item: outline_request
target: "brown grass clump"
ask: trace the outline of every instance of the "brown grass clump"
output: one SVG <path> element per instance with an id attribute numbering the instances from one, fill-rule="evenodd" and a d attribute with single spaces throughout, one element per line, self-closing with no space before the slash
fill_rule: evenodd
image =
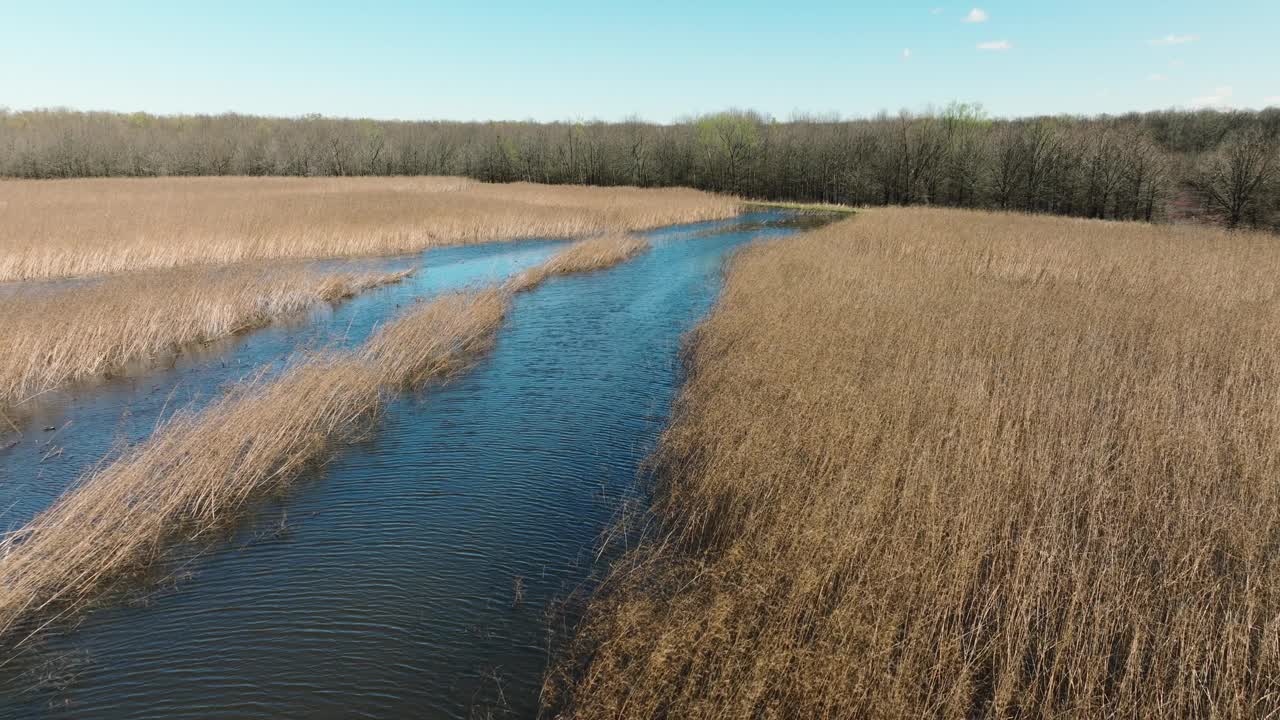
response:
<path id="1" fill-rule="evenodd" d="M 270 382 L 249 384 L 198 414 L 179 416 L 156 431 L 150 440 L 103 468 L 91 473 L 44 513 L 0 542 L 0 635 L 10 634 L 27 618 L 75 611 L 83 606 L 108 582 L 152 564 L 176 540 L 197 541 L 238 513 L 253 496 L 283 488 L 308 463 L 315 461 L 334 441 L 352 433 L 379 405 L 378 377 L 365 365 L 345 357 L 312 359 Z"/>
<path id="2" fill-rule="evenodd" d="M 170 357 L 187 344 L 206 342 L 270 323 L 275 318 L 293 314 L 318 304 L 347 298 L 368 288 L 401 280 L 408 272 L 386 273 L 319 272 L 303 268 L 262 266 L 224 270 L 178 270 L 120 276 L 87 286 L 72 286 L 0 295 L 0 317 L 4 317 L 4 343 L 0 344 L 0 408 L 77 381 L 118 371 L 127 365 Z"/>
<path id="3" fill-rule="evenodd" d="M 488 348 L 509 307 L 508 295 L 494 288 L 480 291 L 446 294 L 421 305 L 381 328 L 363 347 L 362 356 L 376 371 L 382 382 L 389 386 L 416 386 L 433 379 L 445 377 L 459 370 L 468 360 Z"/>
<path id="4" fill-rule="evenodd" d="M 504 285 L 510 292 L 521 292 L 533 289 L 552 276 L 565 275 L 608 268 L 625 261 L 649 249 L 650 245 L 646 239 L 632 235 L 609 235 L 579 241 L 553 256 L 547 261 L 535 267 L 517 274 Z"/>
<path id="5" fill-rule="evenodd" d="M 0 282 L 284 258 L 342 257 L 413 252 L 430 246 L 535 237 L 573 237 L 732 217 L 740 210 L 736 199 L 691 190 L 546 186 L 523 183 L 495 185 L 451 178 L 164 178 L 48 181 L 0 181 Z"/>
<path id="6" fill-rule="evenodd" d="M 958 211 L 885 209 L 798 238 L 758 245 L 735 260 L 719 307 L 697 333 L 689 355 L 690 377 L 656 459 L 660 470 L 653 510 L 665 531 L 629 553 L 593 600 L 571 655 L 580 663 L 548 677 L 546 701 L 567 716 L 584 718 L 1263 717 L 1280 712 L 1280 249 L 1271 236 Z"/>

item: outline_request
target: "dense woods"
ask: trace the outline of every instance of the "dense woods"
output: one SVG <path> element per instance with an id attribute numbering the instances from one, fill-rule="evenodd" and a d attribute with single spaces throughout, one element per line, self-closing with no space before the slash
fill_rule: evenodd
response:
<path id="1" fill-rule="evenodd" d="M 0 176 L 27 178 L 182 175 L 462 175 L 482 180 L 605 185 L 686 186 L 762 199 L 873 205 L 936 205 L 1009 209 L 1090 217 L 1151 220 L 1202 218 L 1233 226 L 1280 227 L 1280 108 L 1257 112 L 1169 111 L 1113 117 L 1044 117 L 1010 120 L 990 119 L 977 105 L 953 104 L 940 111 L 852 120 L 800 117 L 782 122 L 752 112 L 732 111 L 661 125 L 638 121 L 565 123 L 501 122 L 474 123 L 378 121 L 311 116 L 285 119 L 238 115 L 170 116 L 43 110 L 0 113 Z"/>

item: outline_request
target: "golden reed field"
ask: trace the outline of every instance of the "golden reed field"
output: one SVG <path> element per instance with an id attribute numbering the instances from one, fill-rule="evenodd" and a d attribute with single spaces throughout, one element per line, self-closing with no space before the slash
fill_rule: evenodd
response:
<path id="1" fill-rule="evenodd" d="M 490 184 L 450 177 L 382 178 L 234 178 L 222 177 L 35 181 L 0 181 L 0 281 L 55 278 L 262 260 L 367 256 L 415 252 L 431 246 L 538 237 L 575 237 L 731 217 L 739 212 L 736 199 L 692 190 L 549 186 L 524 183 Z"/>
<path id="2" fill-rule="evenodd" d="M 338 444 L 370 430 L 367 421 L 379 412 L 386 392 L 422 385 L 455 372 L 488 347 L 507 312 L 512 294 L 532 289 L 549 277 L 604 268 L 626 260 L 649 247 L 644 239 L 622 236 L 590 238 L 571 245 L 515 282 L 483 290 L 448 294 L 417 304 L 378 330 L 362 347 L 301 357 L 275 378 L 251 377 L 199 413 L 181 413 L 154 431 L 149 439 L 86 475 L 50 507 L 25 526 L 0 537 L 0 638 L 23 643 L 50 623 L 67 618 L 93 604 L 115 582 L 153 570 L 175 545 L 200 543 L 235 521 L 251 499 L 286 488 L 306 467 L 322 460 Z"/>
<path id="3" fill-rule="evenodd" d="M 1280 254 L 1275 236 L 1187 228 L 930 209 L 878 209 L 798 238 L 754 246 L 734 260 L 719 306 L 691 340 L 688 379 L 656 458 L 654 532 L 630 549 L 591 601 L 580 633 L 543 690 L 548 711 L 572 718 L 1271 717 L 1280 712 Z"/>
<path id="4" fill-rule="evenodd" d="M 732 216 L 739 208 L 736 200 L 697 191 L 484 184 L 460 178 L 189 178 L 44 181 L 0 181 L 0 284 L 0 317 L 5 317 L 5 343 L 0 348 L 0 433 L 8 431 L 28 400 L 77 381 L 117 372 L 128 365 L 168 359 L 188 344 L 213 340 L 404 277 L 402 273 L 377 274 L 311 270 L 300 265 L 303 259 L 411 252 L 433 245 L 538 237 L 606 236 L 634 229 Z M 112 274 L 91 284 L 30 284 L 23 281 Z"/>
<path id="5" fill-rule="evenodd" d="M 297 264 L 254 264 L 246 266 L 139 272 L 110 277 L 96 284 L 68 285 L 0 295 L 0 317 L 4 318 L 4 343 L 0 345 L 0 411 L 73 382 L 116 372 L 136 362 L 171 356 L 186 344 L 207 342 L 265 325 L 274 319 L 300 312 L 308 308 L 345 299 L 374 286 L 400 281 L 407 272 L 383 273 L 320 272 Z"/>

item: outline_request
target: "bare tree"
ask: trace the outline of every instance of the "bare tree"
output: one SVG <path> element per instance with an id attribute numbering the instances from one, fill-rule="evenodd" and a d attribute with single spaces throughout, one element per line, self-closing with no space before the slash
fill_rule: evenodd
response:
<path id="1" fill-rule="evenodd" d="M 1272 180 L 1277 168 L 1277 142 L 1274 135 L 1270 135 L 1260 128 L 1250 128 L 1233 134 L 1218 149 L 1204 157 L 1195 169 L 1192 184 L 1203 196 L 1207 204 L 1221 216 L 1228 228 L 1235 228 L 1260 207 L 1264 191 Z"/>

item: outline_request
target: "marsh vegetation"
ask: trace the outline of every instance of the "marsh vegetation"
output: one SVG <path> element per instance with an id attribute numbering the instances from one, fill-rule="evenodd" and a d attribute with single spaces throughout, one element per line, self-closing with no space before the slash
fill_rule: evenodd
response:
<path id="1" fill-rule="evenodd" d="M 443 245 L 535 238 L 572 238 L 732 217 L 740 211 L 735 199 L 686 189 L 551 187 L 524 183 L 493 185 L 457 178 L 421 178 L 191 178 L 88 180 L 41 182 L 0 181 L 0 282 L 287 259 L 337 258 L 408 253 Z"/>
<path id="2" fill-rule="evenodd" d="M 81 381 L 124 371 L 133 365 L 168 361 L 189 345 L 208 342 L 253 329 L 320 305 L 340 301 L 370 288 L 402 280 L 409 272 L 326 272 L 295 264 L 258 264 L 228 268 L 192 269 L 130 273 L 87 284 L 69 284 L 23 290 L 12 288 L 0 296 L 0 317 L 4 318 L 4 341 L 0 346 L 0 412 L 22 405 L 44 393 Z"/>
<path id="3" fill-rule="evenodd" d="M 1280 247 L 1271 235 L 963 211 L 874 210 L 799 238 L 755 246 L 733 261 L 719 306 L 691 339 L 687 382 L 655 459 L 658 470 L 647 537 L 618 562 L 593 600 L 568 661 L 549 676 L 543 699 L 565 717 L 1265 717 L 1280 709 L 1280 564 L 1274 549 L 1280 532 Z"/>
<path id="4" fill-rule="evenodd" d="M 787 191 L 792 211 L 688 230 L 688 243 L 711 242 L 725 233 L 810 231 L 796 239 L 754 246 L 734 260 L 719 307 L 689 340 L 687 384 L 652 463 L 656 471 L 639 541 L 610 565 L 565 653 L 545 676 L 545 712 L 575 717 L 1245 716 L 1275 712 L 1280 691 L 1280 568 L 1272 559 L 1280 518 L 1275 492 L 1280 422 L 1280 247 L 1268 233 L 947 209 L 874 208 L 822 228 L 870 186 L 844 174 L 831 192 Z M 88 470 L 54 503 L 0 539 L 0 637 L 17 644 L 67 620 L 172 559 L 176 550 L 213 542 L 351 440 L 369 436 L 392 399 L 457 375 L 490 349 L 512 308 L 553 277 L 612 267 L 651 248 L 636 229 L 735 216 L 740 200 L 689 190 L 482 184 L 462 177 L 396 178 L 208 178 L 0 182 L 0 307 L 9 344 L 0 349 L 0 406 L 144 363 L 402 278 L 402 272 L 321 268 L 307 259 L 399 254 L 444 245 L 545 236 L 584 238 L 492 285 L 466 287 L 410 303 L 352 347 L 296 352 L 282 370 L 247 376 L 202 409 L 181 412 Z M 1108 217 L 1163 217 L 1160 203 L 1193 184 L 1227 226 L 1270 224 L 1273 145 L 1262 113 L 1186 165 L 1200 180 L 1173 180 L 1165 158 L 1132 127 L 1038 123 L 987 126 L 908 117 L 827 130 L 899 138 L 902 156 L 941 164 L 872 166 L 886 203 L 946 202 Z M 766 187 L 767 153 L 751 144 L 735 160 L 695 153 L 706 187 Z M 527 604 L 529 573 L 503 578 L 504 607 L 514 613 Z M 953 162 L 960 141 L 985 143 L 970 173 Z M 528 174 L 553 162 L 554 155 L 521 154 Z M 642 302 L 665 303 L 664 287 L 644 287 Z M 756 120 L 731 115 L 737 134 Z M 788 131 L 757 123 L 756 134 Z"/>

